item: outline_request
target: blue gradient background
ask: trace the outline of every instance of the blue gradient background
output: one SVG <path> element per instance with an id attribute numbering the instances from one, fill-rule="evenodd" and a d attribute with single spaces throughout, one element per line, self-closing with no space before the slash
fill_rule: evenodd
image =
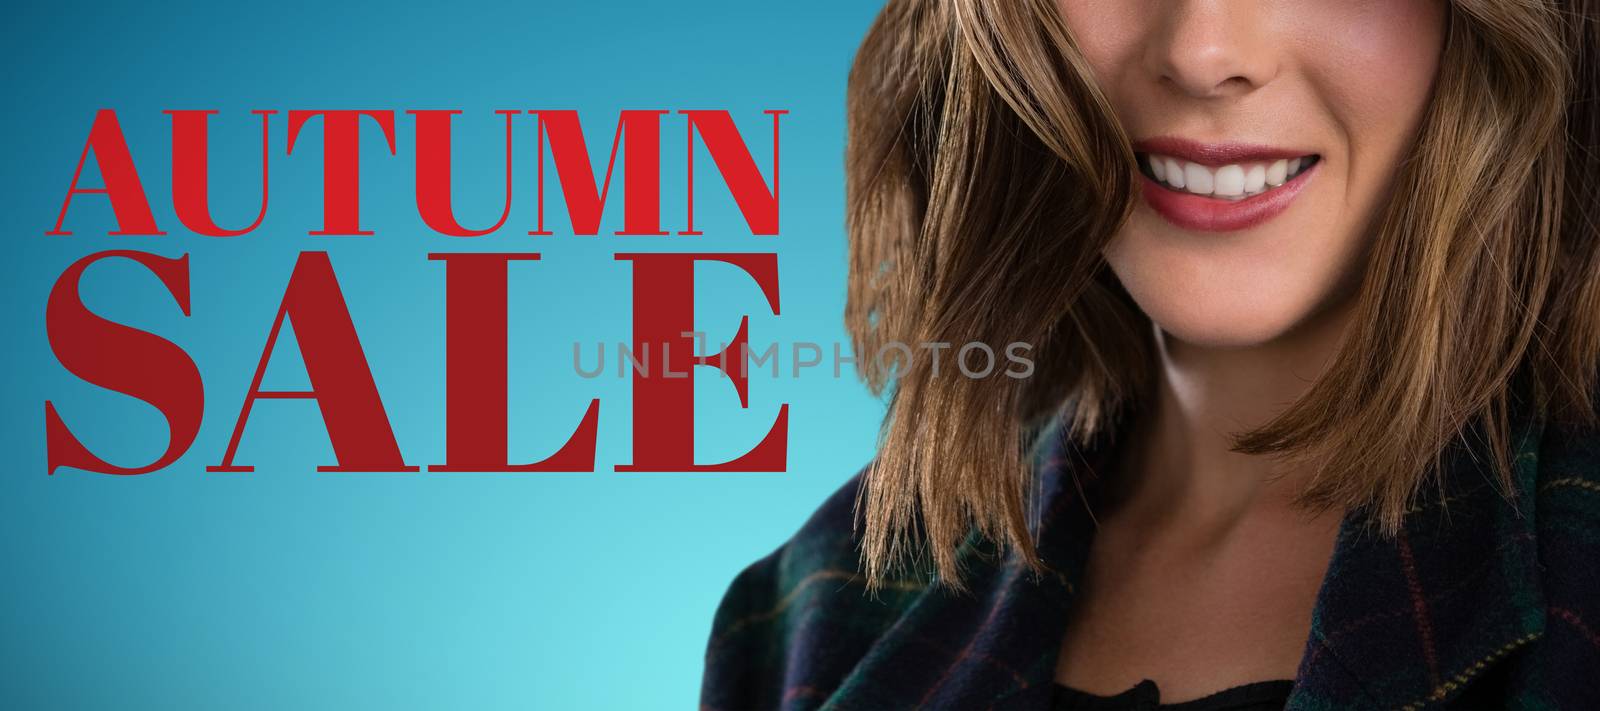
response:
<path id="1" fill-rule="evenodd" d="M 5 303 L 4 450 L 10 459 L 0 480 L 0 708 L 239 709 L 457 708 L 644 709 L 694 707 L 711 614 L 733 575 L 781 542 L 870 456 L 883 406 L 852 378 L 824 365 L 794 377 L 757 376 L 745 411 L 724 379 L 700 377 L 697 448 L 700 461 L 724 461 L 757 443 L 783 403 L 791 404 L 789 471 L 779 474 L 614 473 L 629 457 L 631 403 L 626 379 L 574 375 L 570 344 L 628 339 L 631 268 L 611 258 L 616 251 L 777 251 L 783 315 L 771 316 L 751 279 L 725 264 L 700 268 L 697 321 L 716 341 L 748 313 L 754 342 L 844 341 L 843 94 L 848 63 L 877 3 L 715 3 L 301 3 L 185 5 L 36 3 L 12 7 L 0 33 L 9 110 L 0 115 L 10 146 L 4 166 Z M 598 471 L 584 474 L 317 474 L 334 457 L 314 403 L 266 400 L 256 408 L 237 457 L 253 474 L 205 473 L 220 460 L 297 252 L 328 250 L 407 463 L 422 466 L 444 460 L 444 270 L 428 251 L 540 251 L 544 261 L 512 265 L 511 461 L 539 460 L 569 435 L 589 398 L 602 400 Z M 514 211 L 503 231 L 473 240 L 441 237 L 423 227 L 412 200 L 414 120 L 404 109 L 455 108 L 456 210 L 465 225 L 491 224 L 501 205 L 501 108 L 578 108 L 596 161 L 601 161 L 621 108 L 729 109 L 770 177 L 770 109 L 782 109 L 782 236 L 753 238 L 701 148 L 695 238 L 614 237 L 621 211 L 609 209 L 599 238 L 567 235 L 564 209 L 551 213 L 556 237 L 533 237 L 533 121 L 519 120 Z M 74 432 L 97 454 L 122 465 L 152 461 L 166 446 L 165 422 L 149 405 L 82 383 L 59 366 L 46 341 L 43 304 L 53 281 L 76 258 L 112 247 L 191 257 L 192 317 L 185 318 L 154 277 L 126 260 L 102 263 L 86 275 L 84 298 L 97 314 L 168 337 L 191 353 L 205 380 L 207 413 L 198 439 L 176 466 L 144 476 L 116 477 L 66 470 L 46 476 L 43 402 L 53 400 Z M 320 121 L 285 155 L 287 109 L 395 109 L 399 155 L 388 157 L 373 123 L 363 125 L 362 217 L 376 237 L 308 237 L 321 217 Z M 186 233 L 171 213 L 169 108 L 220 109 L 211 119 L 213 212 L 224 227 L 248 224 L 259 201 L 259 109 L 272 109 L 272 197 L 263 227 L 244 237 L 217 240 Z M 73 237 L 48 237 L 97 108 L 117 110 L 164 237 L 107 237 L 114 223 L 104 196 L 77 198 L 67 219 Z M 664 228 L 682 228 L 682 117 L 664 124 Z M 264 385 L 272 390 L 304 387 L 304 371 L 292 339 L 282 342 Z M 100 184 L 91 159 L 84 182 Z"/>

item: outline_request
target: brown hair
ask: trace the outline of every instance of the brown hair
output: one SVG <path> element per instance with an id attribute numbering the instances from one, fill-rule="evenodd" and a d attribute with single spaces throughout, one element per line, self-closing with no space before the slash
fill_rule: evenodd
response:
<path id="1" fill-rule="evenodd" d="M 1114 414 L 1148 396 L 1154 367 L 1151 323 L 1112 276 L 1101 254 L 1132 208 L 1135 168 L 1130 145 L 1051 0 L 889 0 L 859 49 L 849 80 L 847 181 L 851 266 L 847 313 L 862 376 L 876 393 L 892 392 L 879 448 L 856 504 L 866 514 L 862 556 L 870 585 L 880 585 L 900 564 L 928 558 L 944 583 L 960 589 L 958 544 L 975 531 L 1038 565 L 1027 521 L 1035 514 L 1025 453 L 1032 425 L 1044 417 L 1063 416 L 1080 444 L 1102 432 Z M 1236 435 L 1237 451 L 1278 456 L 1310 467 L 1313 476 L 1300 501 L 1315 509 L 1368 508 L 1390 532 L 1436 474 L 1439 454 L 1477 423 L 1507 488 L 1512 382 L 1525 380 L 1535 407 L 1590 423 L 1600 354 L 1600 106 L 1594 0 L 1453 0 L 1433 98 L 1411 156 L 1398 170 L 1393 198 L 1380 217 L 1351 332 L 1327 371 L 1303 398 L 1263 428 Z M 1014 342 L 1032 343 L 1033 377 L 964 377 L 923 358 L 888 363 L 873 356 L 893 344 L 971 342 L 999 351 Z"/>

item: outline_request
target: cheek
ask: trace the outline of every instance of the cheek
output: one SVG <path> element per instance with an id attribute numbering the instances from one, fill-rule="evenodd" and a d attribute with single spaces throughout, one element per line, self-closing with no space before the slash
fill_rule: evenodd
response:
<path id="1" fill-rule="evenodd" d="M 1057 0 L 1057 6 L 1078 50 L 1089 64 L 1104 90 L 1110 92 L 1137 62 L 1141 48 L 1141 41 L 1148 31 L 1147 24 L 1158 15 L 1159 7 L 1151 6 L 1168 0 Z"/>
<path id="2" fill-rule="evenodd" d="M 1365 2 L 1327 2 L 1316 12 L 1300 13 L 1287 22 L 1285 31 L 1295 34 L 1300 51 L 1296 61 L 1307 74 L 1316 74 L 1346 86 L 1368 87 L 1367 96 L 1395 98 L 1413 94 L 1420 87 L 1426 87 L 1436 67 L 1442 41 L 1446 8 L 1441 0 L 1369 0 Z"/>
<path id="3" fill-rule="evenodd" d="M 1300 39 L 1296 59 L 1299 71 L 1341 131 L 1348 145 L 1349 207 L 1358 211 L 1371 211 L 1386 192 L 1389 181 L 1414 139 L 1429 99 L 1432 82 L 1437 73 L 1444 32 L 1446 6 L 1442 0 L 1363 0 L 1323 3 L 1322 12 L 1304 15 L 1293 30 Z"/>

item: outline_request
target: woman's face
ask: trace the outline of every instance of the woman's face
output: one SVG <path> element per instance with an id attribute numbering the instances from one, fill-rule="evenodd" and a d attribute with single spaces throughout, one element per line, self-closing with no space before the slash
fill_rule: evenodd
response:
<path id="1" fill-rule="evenodd" d="M 1243 346 L 1268 342 L 1344 302 L 1359 282 L 1361 258 L 1399 165 L 1408 153 L 1427 102 L 1443 42 L 1446 8 L 1442 0 L 1058 0 L 1069 28 L 1132 140 L 1140 163 L 1142 193 L 1132 217 L 1106 250 L 1109 264 L 1141 308 L 1167 333 L 1192 344 Z"/>

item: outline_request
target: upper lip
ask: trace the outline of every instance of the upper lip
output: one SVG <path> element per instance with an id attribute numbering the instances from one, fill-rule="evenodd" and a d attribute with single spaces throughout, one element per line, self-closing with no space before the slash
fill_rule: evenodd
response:
<path id="1" fill-rule="evenodd" d="M 1220 166 L 1247 162 L 1297 158 L 1315 154 L 1311 151 L 1266 145 L 1237 142 L 1208 143 L 1174 136 L 1160 136 L 1134 142 L 1133 148 L 1136 152 L 1162 155 L 1208 166 Z"/>

